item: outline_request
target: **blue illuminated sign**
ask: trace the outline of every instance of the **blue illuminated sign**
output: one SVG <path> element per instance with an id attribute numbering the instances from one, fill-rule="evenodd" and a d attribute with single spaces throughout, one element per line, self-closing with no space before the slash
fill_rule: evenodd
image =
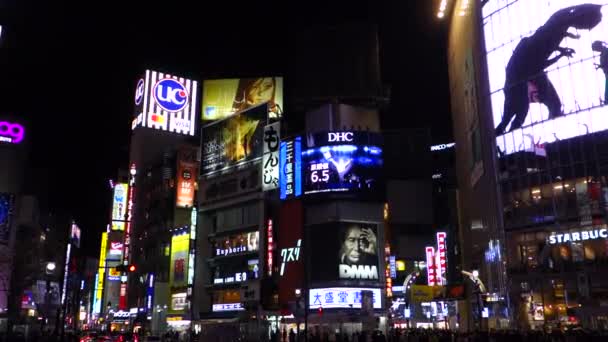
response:
<path id="1" fill-rule="evenodd" d="M 176 112 L 182 110 L 188 103 L 188 92 L 185 86 L 175 79 L 170 78 L 166 78 L 158 81 L 155 86 L 153 91 L 153 95 L 156 102 L 163 110 L 170 112 Z"/>
<path id="2" fill-rule="evenodd" d="M 284 200 L 288 198 L 299 197 L 302 193 L 302 169 L 301 160 L 302 156 L 301 137 L 297 137 L 293 140 L 281 141 L 279 153 L 279 173 L 280 199 Z"/>

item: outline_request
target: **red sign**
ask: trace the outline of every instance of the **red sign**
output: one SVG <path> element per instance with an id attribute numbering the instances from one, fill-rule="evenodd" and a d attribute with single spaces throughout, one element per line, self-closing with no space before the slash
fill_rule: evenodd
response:
<path id="1" fill-rule="evenodd" d="M 300 289 L 300 295 L 303 295 L 304 289 L 304 256 L 303 251 L 300 247 L 303 239 L 303 208 L 300 200 L 287 201 L 282 202 L 279 214 L 279 219 L 276 234 L 277 264 L 279 271 L 280 278 L 279 283 L 279 302 L 282 310 L 292 312 L 295 308 L 289 304 L 297 302 L 296 290 Z"/>
<path id="2" fill-rule="evenodd" d="M 427 246 L 425 249 L 426 258 L 427 276 L 428 281 L 427 282 L 429 286 L 433 286 L 437 285 L 435 275 L 436 277 L 435 271 L 436 271 L 434 263 L 434 247 Z"/>
<path id="3" fill-rule="evenodd" d="M 439 232 L 436 234 L 437 244 L 438 263 L 436 266 L 437 275 L 436 273 L 437 285 L 447 285 L 447 282 L 445 278 L 446 274 L 446 268 L 447 264 L 446 253 L 447 248 L 446 241 L 447 234 L 444 232 Z"/>

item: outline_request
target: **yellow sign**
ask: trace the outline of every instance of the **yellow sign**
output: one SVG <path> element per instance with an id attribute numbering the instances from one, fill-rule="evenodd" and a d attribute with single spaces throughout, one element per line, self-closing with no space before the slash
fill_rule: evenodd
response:
<path id="1" fill-rule="evenodd" d="M 219 120 L 236 113 L 266 102 L 269 102 L 269 110 L 268 114 L 269 118 L 279 118 L 283 109 L 283 77 L 260 77 L 256 78 L 227 79 L 207 80 L 203 81 L 202 114 L 202 121 Z"/>
<path id="2" fill-rule="evenodd" d="M 125 229 L 125 222 L 115 221 L 113 221 L 111 227 L 112 231 L 124 231 Z"/>
<path id="3" fill-rule="evenodd" d="M 108 236 L 107 232 L 103 232 L 102 235 L 100 253 L 99 261 L 98 278 L 97 287 L 95 295 L 95 301 L 101 301 L 105 276 L 106 251 L 107 247 L 107 242 Z"/>
<path id="4" fill-rule="evenodd" d="M 183 317 L 181 316 L 176 316 L 174 317 L 167 317 L 166 321 L 182 321 L 183 319 Z"/>
<path id="5" fill-rule="evenodd" d="M 411 300 L 416 303 L 433 301 L 438 295 L 440 295 L 443 290 L 443 286 L 438 286 L 416 285 L 411 285 Z"/>
<path id="6" fill-rule="evenodd" d="M 397 271 L 405 271 L 406 269 L 405 261 L 401 260 L 397 260 L 396 263 L 396 267 Z"/>
<path id="7" fill-rule="evenodd" d="M 184 231 L 184 234 L 174 235 L 172 238 L 171 244 L 170 269 L 169 287 L 179 287 L 187 285 L 187 277 L 189 249 L 189 243 L 190 241 L 188 231 Z"/>

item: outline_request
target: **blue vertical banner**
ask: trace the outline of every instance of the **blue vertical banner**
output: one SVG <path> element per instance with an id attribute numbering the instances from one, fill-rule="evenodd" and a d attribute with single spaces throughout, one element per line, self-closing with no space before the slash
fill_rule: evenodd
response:
<path id="1" fill-rule="evenodd" d="M 299 197 L 302 193 L 301 150 L 301 137 L 297 137 L 293 140 L 289 140 L 281 142 L 279 152 L 279 168 L 280 172 L 279 177 L 280 195 L 280 199 L 283 200 L 295 197 Z"/>

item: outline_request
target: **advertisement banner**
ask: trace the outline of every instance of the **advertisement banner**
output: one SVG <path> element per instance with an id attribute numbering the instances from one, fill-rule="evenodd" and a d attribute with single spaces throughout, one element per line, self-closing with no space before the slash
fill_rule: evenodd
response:
<path id="1" fill-rule="evenodd" d="M 263 191 L 275 190 L 278 186 L 279 180 L 279 154 L 280 132 L 280 123 L 276 121 L 275 123 L 265 126 L 264 131 L 264 150 L 262 166 L 262 185 Z"/>
<path id="2" fill-rule="evenodd" d="M 382 168 L 383 164 L 381 144 L 382 140 L 379 134 L 364 132 L 350 131 L 346 132 L 327 132 L 307 135 L 306 148 L 302 153 L 302 162 L 304 181 L 304 194 L 335 192 L 353 192 L 377 195 L 382 193 Z"/>
<path id="3" fill-rule="evenodd" d="M 112 220 L 119 221 L 123 221 L 127 218 L 125 217 L 127 206 L 128 184 L 124 183 L 118 183 L 114 185 L 113 203 L 112 212 Z"/>
<path id="4" fill-rule="evenodd" d="M 198 82 L 168 74 L 154 71 L 146 70 L 145 76 L 138 80 L 136 84 L 134 103 L 135 118 L 132 123 L 132 129 L 143 127 L 191 136 L 195 136 L 196 114 L 198 103 Z"/>
<path id="5" fill-rule="evenodd" d="M 94 301 L 94 305 L 95 313 L 100 313 L 101 307 L 101 303 L 104 286 L 105 275 L 106 259 L 106 254 L 108 235 L 107 231 L 102 233 L 101 242 L 99 262 L 97 281 L 95 287 Z"/>
<path id="6" fill-rule="evenodd" d="M 315 252 L 310 254 L 311 266 L 311 281 L 357 280 L 361 281 L 370 280 L 375 282 L 379 281 L 379 265 L 378 230 L 377 225 L 364 223 L 336 222 L 311 227 L 310 234 L 310 250 Z"/>
<path id="7" fill-rule="evenodd" d="M 177 235 L 173 235 L 171 243 L 170 268 L 170 273 L 169 286 L 172 288 L 183 287 L 187 286 L 187 269 L 189 253 L 189 243 L 190 241 L 188 232 L 184 230 L 184 233 Z"/>
<path id="8" fill-rule="evenodd" d="M 266 105 L 264 104 L 225 119 L 203 127 L 202 132 L 202 148 L 201 175 L 206 175 L 228 169 L 262 157 L 264 142 L 263 131 L 267 121 L 267 114 Z"/>
<path id="9" fill-rule="evenodd" d="M 6 245 L 9 243 L 11 228 L 11 219 L 13 214 L 14 206 L 14 195 L 7 193 L 0 193 L 0 244 Z"/>
<path id="10" fill-rule="evenodd" d="M 197 159 L 198 149 L 190 147 L 181 147 L 178 153 L 177 177 L 176 194 L 176 206 L 184 208 L 193 206 L 194 202 L 194 197 L 196 189 L 196 178 L 198 175 L 198 164 Z"/>
<path id="11" fill-rule="evenodd" d="M 577 1 L 555 1 L 519 0 L 515 1 L 489 0 L 482 7 L 483 24 L 489 81 L 489 93 L 495 129 L 497 147 L 502 156 L 518 152 L 527 152 L 540 157 L 547 156 L 546 147 L 554 142 L 601 131 L 608 129 L 608 77 L 608 23 L 605 18 L 607 10 L 603 2 L 583 0 Z"/>
<path id="12" fill-rule="evenodd" d="M 283 77 L 261 77 L 256 78 L 227 79 L 207 80 L 203 81 L 202 112 L 202 121 L 221 120 L 235 113 L 245 110 L 262 103 L 268 103 L 268 118 L 280 118 L 283 107 Z"/>
<path id="13" fill-rule="evenodd" d="M 370 291 L 372 295 L 371 298 L 371 306 L 374 309 L 382 309 L 381 290 L 378 288 L 357 288 L 336 287 L 332 288 L 326 288 L 310 289 L 309 294 L 309 309 L 316 309 L 320 307 L 325 308 L 347 308 L 358 309 L 362 308 L 363 299 L 362 291 Z"/>
<path id="14" fill-rule="evenodd" d="M 283 200 L 298 197 L 302 194 L 302 152 L 302 137 L 297 137 L 292 140 L 288 140 L 280 142 L 279 159 L 279 175 L 280 199 Z"/>

